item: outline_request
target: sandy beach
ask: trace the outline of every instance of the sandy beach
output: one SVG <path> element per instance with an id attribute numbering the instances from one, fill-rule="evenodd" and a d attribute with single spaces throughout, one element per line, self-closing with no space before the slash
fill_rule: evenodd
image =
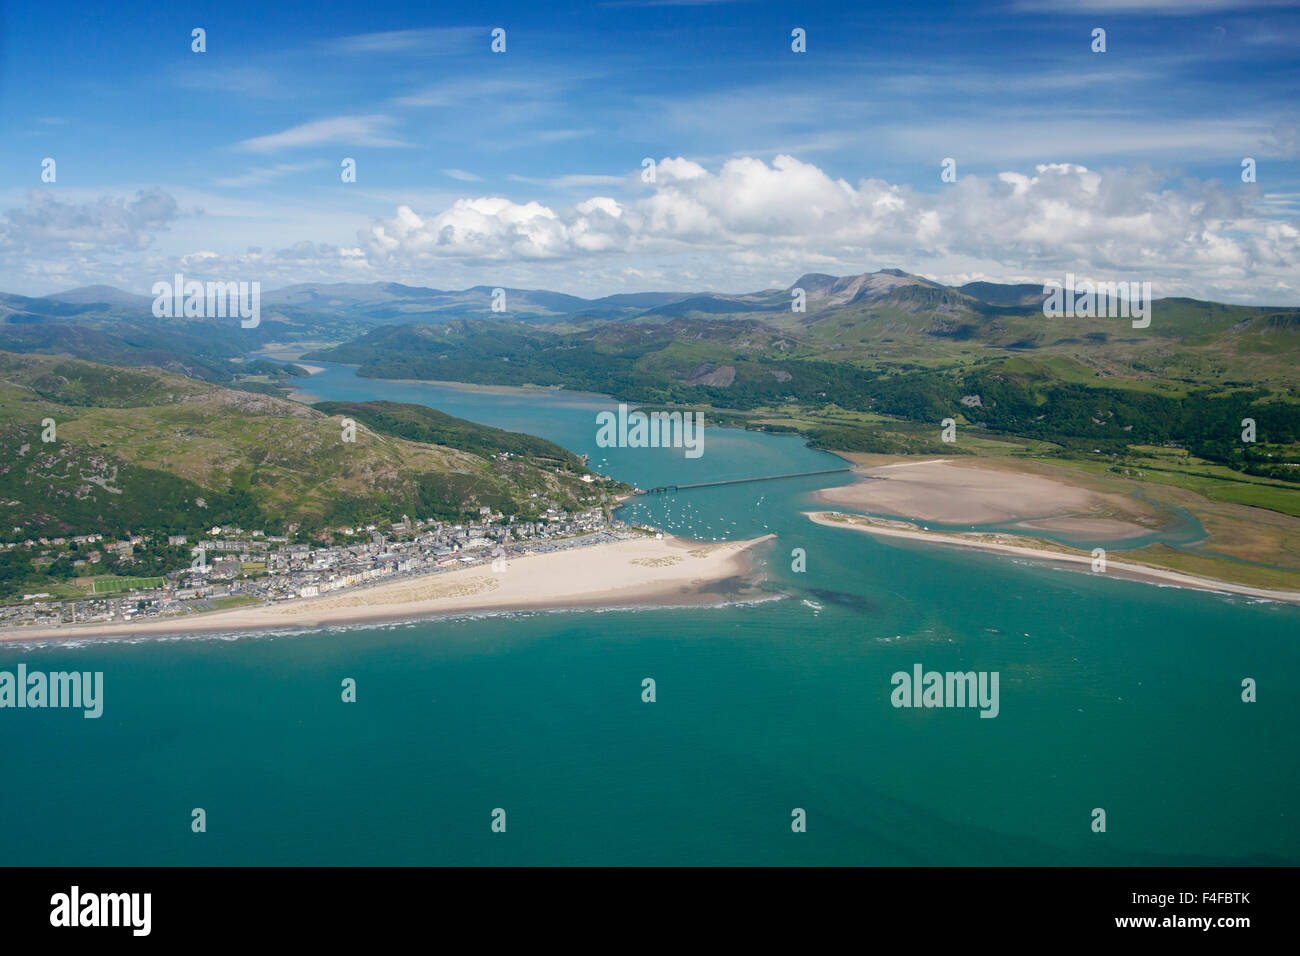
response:
<path id="1" fill-rule="evenodd" d="M 366 588 L 351 588 L 319 597 L 146 621 L 0 629 L 0 640 L 64 639 L 301 628 L 390 621 L 469 612 L 592 607 L 671 606 L 725 602 L 751 595 L 749 550 L 773 535 L 742 541 L 701 544 L 672 536 L 637 538 L 513 558 L 498 572 L 488 564 L 394 580 Z"/>
<path id="2" fill-rule="evenodd" d="M 1044 476 L 993 467 L 987 461 L 978 464 L 936 459 L 853 469 L 864 478 L 853 484 L 821 490 L 814 495 L 821 502 L 859 510 L 951 525 L 1012 523 L 1029 529 L 1071 532 L 1097 538 L 1117 540 L 1147 534 L 1151 529 L 1132 519 L 1150 519 L 1141 503 L 1122 495 L 1104 494 Z"/>
<path id="3" fill-rule="evenodd" d="M 885 537 L 892 537 L 1084 566 L 1090 569 L 1093 561 L 1091 554 L 1007 534 L 956 534 L 925 531 L 910 523 L 829 512 L 802 512 L 805 516 L 816 523 L 830 527 L 846 528 Z M 1179 572 L 1107 559 L 1104 573 L 1133 580 L 1291 603 L 1300 604 L 1300 593 L 1261 589 L 1203 578 Z M 1030 540 L 1035 544 L 1011 543 L 1017 540 Z"/>

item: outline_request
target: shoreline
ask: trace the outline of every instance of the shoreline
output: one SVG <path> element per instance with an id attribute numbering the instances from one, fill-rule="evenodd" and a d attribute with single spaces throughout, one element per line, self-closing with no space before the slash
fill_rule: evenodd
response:
<path id="1" fill-rule="evenodd" d="M 870 518 L 865 516 L 822 511 L 806 511 L 801 513 L 815 523 L 823 526 L 845 528 L 880 536 L 901 538 L 988 552 L 1091 567 L 1093 559 L 1089 553 L 1053 550 L 1046 547 L 1014 544 L 1003 540 L 1017 536 L 986 533 L 977 538 L 954 533 L 924 531 L 909 522 Z M 1300 592 L 1277 591 L 1218 581 L 1171 570 L 1107 559 L 1106 570 L 1102 573 L 1150 584 L 1168 585 L 1204 591 L 1300 605 Z M 1039 544 L 1038 539 L 1025 539 Z"/>
<path id="2" fill-rule="evenodd" d="M 444 387 L 460 391 L 493 395 L 527 397 L 542 394 L 556 394 L 592 400 L 592 409 L 604 409 L 609 402 L 625 404 L 630 408 L 651 407 L 646 404 L 621 399 L 611 394 L 569 388 L 562 385 L 491 385 L 449 380 L 361 378 L 365 381 Z M 811 437 L 802 430 L 794 433 L 809 448 L 835 457 L 851 466 L 857 463 L 841 451 L 813 447 Z M 304 389 L 292 388 L 286 398 L 309 406 L 325 400 Z M 326 370 L 323 366 L 307 366 L 300 361 L 278 357 L 264 352 L 252 354 L 298 365 L 309 370 L 309 377 Z M 769 433 L 762 427 L 751 429 L 746 423 L 734 421 L 715 421 L 711 427 L 733 428 Z M 359 370 L 362 366 L 343 363 L 330 363 L 330 366 Z M 710 405 L 710 411 L 719 411 L 724 414 L 735 414 L 731 409 L 713 409 Z M 694 406 L 688 406 L 703 416 L 705 412 Z"/>
<path id="3" fill-rule="evenodd" d="M 750 550 L 776 535 L 731 542 L 698 542 L 667 536 L 630 539 L 514 558 L 498 573 L 485 564 L 387 581 L 364 588 L 345 589 L 328 595 L 137 622 L 103 622 L 0 629 L 0 646 L 9 642 L 70 640 L 279 630 L 401 622 L 467 613 L 598 608 L 718 605 L 755 594 Z"/>
<path id="4" fill-rule="evenodd" d="M 569 389 L 562 385 L 544 385 L 536 384 L 512 385 L 493 385 L 447 380 L 413 379 L 362 378 L 366 381 L 389 382 L 400 384 L 429 385 L 453 388 L 462 391 L 477 393 L 503 395 L 534 395 L 538 393 L 563 393 L 568 395 L 581 396 L 615 400 L 610 396 L 600 393 Z M 310 376 L 327 370 L 324 366 L 305 364 L 301 361 L 273 356 L 269 353 L 253 353 L 307 369 Z M 328 363 L 332 366 L 357 370 L 363 366 L 344 363 Z"/>

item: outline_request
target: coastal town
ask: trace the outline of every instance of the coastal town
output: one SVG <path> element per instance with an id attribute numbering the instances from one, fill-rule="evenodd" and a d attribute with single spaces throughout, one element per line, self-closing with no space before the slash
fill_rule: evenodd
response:
<path id="1" fill-rule="evenodd" d="M 299 542 L 296 535 L 269 535 L 260 530 L 213 527 L 207 535 L 192 541 L 185 535 L 163 536 L 170 548 L 187 548 L 194 558 L 188 568 L 151 578 L 130 578 L 132 550 L 151 543 L 150 536 L 132 535 L 117 541 L 94 534 L 6 543 L 3 547 L 51 552 L 66 546 L 78 548 L 77 568 L 102 574 L 82 579 L 91 593 L 71 599 L 46 592 L 18 595 L 0 609 L 0 628 L 56 626 L 61 624 L 127 622 L 190 616 L 208 611 L 317 597 L 343 589 L 364 587 L 403 576 L 427 575 L 486 563 L 500 572 L 512 558 L 637 537 L 655 531 L 649 527 L 633 527 L 596 508 L 573 513 L 550 508 L 533 520 L 516 520 L 482 507 L 478 520 L 461 524 L 404 516 L 383 528 L 373 525 L 333 529 L 330 544 Z"/>

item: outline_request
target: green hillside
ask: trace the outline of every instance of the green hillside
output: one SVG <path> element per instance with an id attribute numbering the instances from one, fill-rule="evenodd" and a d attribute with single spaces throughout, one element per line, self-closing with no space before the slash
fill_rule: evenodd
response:
<path id="1" fill-rule="evenodd" d="M 408 439 L 370 428 L 358 410 L 355 442 L 343 442 L 342 417 L 275 397 L 222 388 L 157 370 L 112 368 L 69 359 L 0 353 L 0 541 L 71 534 L 145 532 L 192 533 L 219 523 L 276 532 L 298 525 L 303 531 L 402 515 L 455 518 L 477 514 L 481 506 L 523 516 L 551 506 L 571 509 L 596 503 L 601 493 L 579 479 L 585 468 L 549 443 L 520 435 L 517 455 L 502 461 L 493 454 L 513 441 L 511 434 L 441 415 L 425 434 L 449 443 L 463 440 L 469 449 Z M 56 442 L 40 440 L 45 418 L 56 421 Z"/>
<path id="2" fill-rule="evenodd" d="M 343 416 L 364 423 L 377 432 L 428 444 L 444 445 L 485 457 L 506 454 L 554 462 L 581 474 L 585 471 L 578 456 L 559 445 L 537 437 L 487 426 L 454 417 L 427 406 L 383 401 L 367 402 L 319 402 L 311 407 L 329 416 Z"/>

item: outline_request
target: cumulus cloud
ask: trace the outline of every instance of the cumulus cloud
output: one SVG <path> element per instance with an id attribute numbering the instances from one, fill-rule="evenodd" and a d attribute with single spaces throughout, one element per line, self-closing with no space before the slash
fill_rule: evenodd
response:
<path id="1" fill-rule="evenodd" d="M 958 266 L 996 273 L 1115 272 L 1149 277 L 1168 290 L 1221 288 L 1275 273 L 1293 275 L 1300 264 L 1300 243 L 1295 223 L 1252 212 L 1253 193 L 1212 181 L 1172 180 L 1150 168 L 1096 170 L 1070 163 L 1041 164 L 1028 171 L 1007 171 L 995 177 L 966 176 L 932 194 L 873 178 L 852 183 L 830 176 L 816 166 L 782 154 L 769 164 L 754 158 L 729 159 L 715 172 L 682 157 L 659 160 L 648 192 L 625 201 L 598 195 L 561 210 L 537 202 L 517 203 L 501 197 L 462 199 L 443 211 L 425 215 L 405 206 L 358 237 L 368 259 L 379 268 L 429 268 L 447 262 L 492 263 L 584 260 L 613 255 L 636 257 L 707 256 L 749 273 L 754 263 L 803 261 L 905 263 L 914 269 Z"/>
<path id="2" fill-rule="evenodd" d="M 143 250 L 151 244 L 156 233 L 163 230 L 182 214 L 174 197 L 158 189 L 138 191 L 133 198 L 102 197 L 90 202 L 61 201 L 52 191 L 34 190 L 28 193 L 26 206 L 8 210 L 0 220 L 0 249 L 7 253 L 52 256 L 67 252 Z"/>
<path id="3" fill-rule="evenodd" d="M 400 206 L 395 217 L 375 224 L 362 239 L 369 255 L 380 260 L 391 258 L 425 260 L 447 256 L 456 258 L 489 260 L 566 258 L 573 252 L 569 229 L 550 209 L 536 202 L 518 204 L 503 198 L 459 199 L 452 207 L 432 217 L 423 218 L 407 206 Z"/>
<path id="4" fill-rule="evenodd" d="M 965 175 L 928 193 L 873 177 L 850 182 L 786 154 L 769 162 L 742 156 L 712 167 L 674 156 L 656 162 L 654 183 L 643 183 L 639 168 L 568 205 L 481 195 L 426 209 L 410 202 L 356 232 L 355 243 L 299 242 L 274 251 L 141 253 L 178 212 L 172 197 L 159 191 L 78 204 L 56 201 L 50 192 L 33 193 L 26 207 L 0 217 L 0 264 L 28 277 L 77 275 L 79 281 L 113 281 L 113 275 L 164 275 L 178 262 L 188 270 L 274 282 L 387 280 L 454 288 L 483 284 L 541 287 L 587 295 L 658 289 L 741 291 L 784 286 L 806 271 L 847 274 L 891 266 L 957 283 L 973 276 L 995 281 L 1042 281 L 1071 272 L 1096 279 L 1151 281 L 1156 295 L 1185 295 L 1230 301 L 1287 304 L 1300 302 L 1300 227 L 1285 196 L 1263 193 L 1258 185 L 1178 178 L 1148 167 L 1095 169 L 1072 163 L 1048 163 L 989 176 Z M 142 277 L 130 286 L 148 288 Z"/>

